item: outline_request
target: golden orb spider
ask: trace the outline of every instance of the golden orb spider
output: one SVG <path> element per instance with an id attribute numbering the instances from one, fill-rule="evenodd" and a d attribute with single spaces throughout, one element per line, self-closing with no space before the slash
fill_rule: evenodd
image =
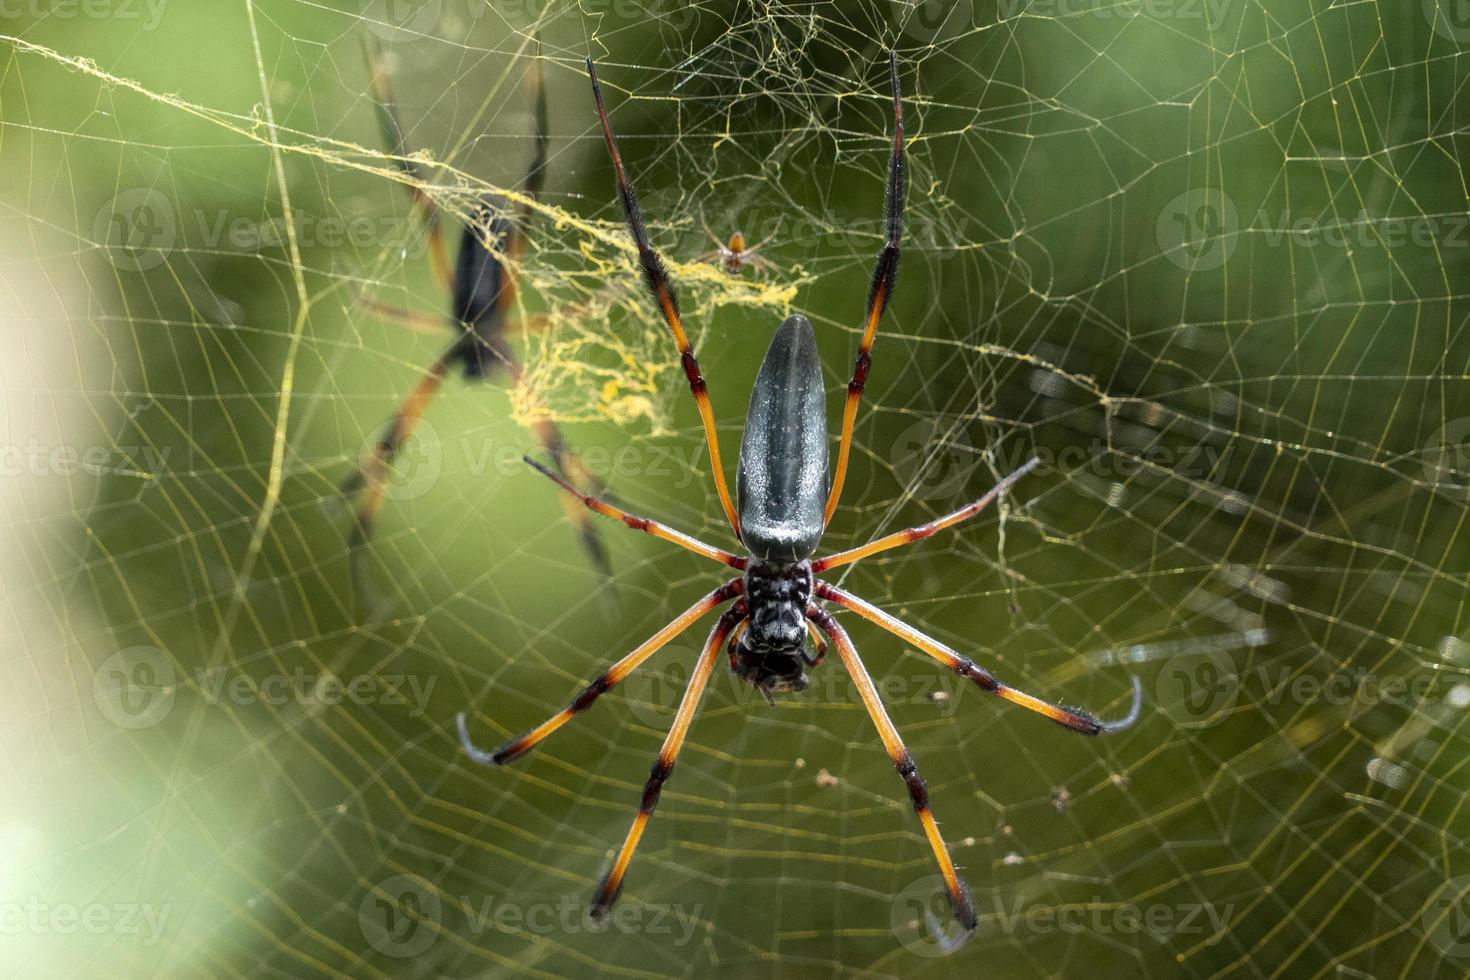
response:
<path id="1" fill-rule="evenodd" d="M 743 232 L 735 230 L 727 241 L 722 241 L 706 223 L 702 222 L 705 232 L 716 247 L 699 257 L 699 261 L 716 261 L 729 275 L 740 275 L 747 266 L 771 273 L 779 271 L 779 267 L 758 252 L 776 238 L 774 232 L 753 245 L 747 245 Z"/>
<path id="2" fill-rule="evenodd" d="M 427 235 L 429 257 L 435 278 L 450 300 L 450 314 L 430 314 L 402 308 L 366 296 L 358 302 L 368 310 L 417 330 L 449 332 L 452 339 L 424 372 L 340 489 L 343 498 L 361 495 L 349 543 L 353 576 L 360 593 L 367 593 L 361 559 L 385 500 L 388 473 L 451 372 L 459 371 L 468 383 L 478 383 L 502 374 L 512 384 L 524 383 L 524 370 L 509 342 L 517 333 L 544 329 L 550 318 L 542 313 L 522 322 L 512 318 L 517 290 L 517 273 L 533 211 L 522 204 L 510 219 L 500 214 L 492 197 L 479 200 L 470 219 L 461 223 L 456 260 L 450 265 L 441 209 L 423 187 L 423 174 L 410 152 L 396 109 L 390 76 L 379 46 L 367 43 L 365 53 L 380 129 L 397 168 L 409 179 L 414 207 Z M 521 191 L 532 201 L 539 196 L 546 171 L 549 136 L 544 85 L 539 57 L 527 75 L 536 126 L 533 150 Z M 529 426 L 561 475 L 593 491 L 603 487 L 568 444 L 555 422 L 540 419 Z M 567 511 L 590 561 L 605 583 L 612 579 L 608 555 L 589 516 L 573 505 Z"/>
<path id="3" fill-rule="evenodd" d="M 1131 726 L 1141 711 L 1142 687 L 1134 677 L 1130 712 L 1118 721 L 1104 722 L 1084 711 L 1052 704 L 1011 687 L 946 645 L 853 594 L 818 578 L 821 573 L 928 537 L 976 516 L 1040 463 L 1031 458 L 976 501 L 941 518 L 826 557 L 812 557 L 840 499 L 848 464 L 856 414 L 871 364 L 870 351 L 896 279 L 904 204 L 904 139 L 897 55 L 889 54 L 895 126 L 885 204 L 886 241 L 876 261 L 867 300 L 864 329 L 846 399 L 835 472 L 828 482 L 828 443 L 821 369 L 811 322 L 799 314 L 787 318 L 776 331 L 754 385 L 737 468 L 738 510 L 726 484 L 707 386 L 680 317 L 677 301 L 662 261 L 649 242 L 637 200 L 623 164 L 590 57 L 586 62 L 602 133 L 616 174 L 617 189 L 646 285 L 677 344 L 686 376 L 703 422 L 716 492 L 743 555 L 721 549 L 580 491 L 552 470 L 527 458 L 527 462 L 591 510 L 736 570 L 742 574 L 713 590 L 583 688 L 561 712 L 491 752 L 471 740 L 464 712 L 456 720 L 462 748 L 477 764 L 502 765 L 521 757 L 596 701 L 702 616 L 728 604 L 698 656 L 670 729 L 647 780 L 634 822 L 595 894 L 590 912 L 604 917 L 618 895 L 634 853 L 674 766 L 722 648 L 727 648 L 731 671 L 766 695 L 805 688 L 807 671 L 821 664 L 829 640 L 852 678 L 890 759 L 903 780 L 939 868 L 955 915 L 965 931 L 952 946 L 971 934 L 977 922 L 971 891 L 960 877 L 930 808 L 927 789 L 847 631 L 823 606 L 834 603 L 883 628 L 983 690 L 1039 714 L 1071 730 L 1093 736 Z M 818 633 L 815 657 L 805 651 L 809 630 Z"/>

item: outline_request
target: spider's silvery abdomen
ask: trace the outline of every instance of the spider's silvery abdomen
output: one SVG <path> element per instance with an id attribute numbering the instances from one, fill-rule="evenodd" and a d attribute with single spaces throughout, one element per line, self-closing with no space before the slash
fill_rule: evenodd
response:
<path id="1" fill-rule="evenodd" d="M 823 512 L 828 484 L 828 442 L 821 366 L 811 322 L 801 315 L 792 315 L 779 326 L 768 349 L 753 388 L 737 469 L 737 493 L 742 542 L 755 558 L 780 563 L 803 561 L 811 556 L 823 533 Z"/>

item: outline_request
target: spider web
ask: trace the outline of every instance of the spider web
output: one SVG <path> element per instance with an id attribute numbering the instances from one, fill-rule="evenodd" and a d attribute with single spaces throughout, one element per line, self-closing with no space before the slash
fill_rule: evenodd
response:
<path id="1" fill-rule="evenodd" d="M 0 829 L 0 906 L 8 959 L 29 976 L 926 975 L 1463 976 L 1470 956 L 1470 856 L 1465 853 L 1469 436 L 1464 11 L 1446 2 L 1269 5 L 1221 0 L 747 4 L 426 2 L 171 4 L 120 1 L 8 11 L 0 99 L 3 230 L 6 798 Z M 798 309 L 816 323 L 834 410 L 856 346 L 863 289 L 881 237 L 882 176 L 891 131 L 885 48 L 898 49 L 911 144 L 903 281 L 880 334 L 843 505 L 823 546 L 846 547 L 956 509 L 1035 454 L 1045 465 L 979 522 L 850 568 L 842 583 L 1042 697 L 1121 716 L 1135 675 L 1146 693 L 1140 723 L 1106 739 L 1080 739 L 958 682 L 887 635 L 844 616 L 917 762 L 982 918 L 969 945 L 945 957 L 925 913 L 948 920 L 932 857 L 874 731 L 836 659 L 772 709 L 719 671 L 635 861 L 612 925 L 595 932 L 580 913 L 624 832 L 705 630 L 699 625 L 519 765 L 491 771 L 467 763 L 453 735 L 458 710 L 485 745 L 524 731 L 719 580 L 707 562 L 608 523 L 614 601 L 584 562 L 550 487 L 519 463 L 533 418 L 554 417 L 621 502 L 711 541 L 729 543 L 672 344 L 638 287 L 580 61 L 593 53 L 657 244 L 669 260 L 732 458 L 751 381 L 775 322 Z M 429 193 L 453 216 L 487 192 L 514 197 L 532 146 L 524 70 L 539 57 L 547 77 L 553 152 L 521 270 L 520 314 L 550 319 L 515 342 L 529 368 L 525 386 L 449 384 L 396 471 L 372 551 L 373 602 L 353 596 L 339 484 L 443 342 L 365 311 L 363 296 L 431 313 L 443 310 L 404 180 L 381 146 L 362 57 L 364 36 L 385 42 L 401 114 Z M 722 238 L 739 227 L 779 269 L 731 277 L 706 260 L 706 223 Z"/>

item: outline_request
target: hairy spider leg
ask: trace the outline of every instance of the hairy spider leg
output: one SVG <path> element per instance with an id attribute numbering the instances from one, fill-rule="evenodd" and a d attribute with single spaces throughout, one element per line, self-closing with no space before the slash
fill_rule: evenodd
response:
<path id="1" fill-rule="evenodd" d="M 740 535 L 739 522 L 723 469 L 714 415 L 708 392 L 708 387 L 680 318 L 676 296 L 660 256 L 650 245 L 634 189 L 628 178 L 608 116 L 593 62 L 589 56 L 586 64 L 604 140 L 613 163 L 619 195 L 627 224 L 637 249 L 644 281 L 674 337 L 690 389 L 702 420 L 714 483 L 724 512 L 737 539 Z"/>
<path id="2" fill-rule="evenodd" d="M 397 115 L 390 75 L 385 65 L 381 44 L 369 38 L 364 38 L 364 50 L 382 136 L 400 172 L 407 178 L 414 205 L 425 228 L 431 264 L 436 278 L 446 289 L 453 289 L 454 282 L 448 257 L 439 207 L 424 188 L 425 181 L 418 163 L 412 156 Z"/>
<path id="3" fill-rule="evenodd" d="M 709 612 L 742 594 L 744 586 L 742 579 L 736 579 L 709 593 L 634 650 L 615 663 L 581 690 L 565 708 L 526 733 L 505 743 L 494 751 L 486 751 L 476 746 L 469 734 L 465 712 L 458 713 L 456 720 L 460 743 L 469 758 L 482 765 L 504 765 L 524 755 L 578 714 L 588 709 L 600 696 L 613 688 L 656 652 Z"/>
<path id="4" fill-rule="evenodd" d="M 896 52 L 890 52 L 891 85 L 894 108 L 894 138 L 890 158 L 885 203 L 886 242 L 876 261 L 868 295 L 865 325 L 847 394 L 837 460 L 824 513 L 824 524 L 829 523 L 838 505 L 846 478 L 856 417 L 871 365 L 870 353 L 876 338 L 877 326 L 895 287 L 899 264 L 904 210 L 904 136 L 901 96 Z"/>
<path id="5" fill-rule="evenodd" d="M 358 554 L 371 535 L 373 524 L 386 498 L 387 473 L 399 450 L 411 435 L 453 364 L 448 355 L 441 355 L 431 365 L 389 422 L 382 437 L 375 443 L 371 453 L 358 469 L 342 486 L 341 493 L 347 497 L 362 489 L 363 499 L 358 509 L 349 543 L 349 550 L 353 555 L 354 575 L 360 586 L 362 572 L 358 565 Z"/>
<path id="6" fill-rule="evenodd" d="M 707 544 L 698 539 L 653 520 L 632 514 L 598 497 L 581 492 L 567 480 L 553 472 L 530 457 L 522 457 L 526 463 L 554 482 L 572 498 L 580 502 L 591 511 L 621 522 L 626 526 L 675 544 L 689 551 L 739 570 L 744 570 L 748 564 L 748 559 Z"/>
<path id="7" fill-rule="evenodd" d="M 637 815 L 613 863 L 601 881 L 589 911 L 594 919 L 604 918 L 619 894 L 626 872 L 646 826 L 657 804 L 664 784 L 672 772 L 721 649 L 730 633 L 748 614 L 743 599 L 724 613 L 713 629 L 692 672 L 674 720 L 646 782 Z"/>
<path id="8" fill-rule="evenodd" d="M 1052 704 L 1001 683 L 991 673 L 937 640 L 860 598 L 830 584 L 818 581 L 815 592 L 819 597 L 849 609 L 908 643 L 960 676 L 972 681 L 983 690 L 1041 715 L 1070 730 L 1089 735 L 1117 732 L 1131 726 L 1140 715 L 1142 691 L 1138 677 L 1133 677 L 1133 699 L 1129 713 L 1123 719 L 1105 723 L 1084 710 Z"/>
<path id="9" fill-rule="evenodd" d="M 827 611 L 814 604 L 806 613 L 831 640 L 853 680 L 894 766 L 907 787 L 913 807 L 921 823 L 943 877 L 955 916 L 966 931 L 974 930 L 977 920 L 970 889 L 958 872 L 930 808 L 927 789 L 917 767 L 885 709 L 873 681 L 846 631 Z"/>
<path id="10" fill-rule="evenodd" d="M 979 499 L 947 515 L 929 523 L 905 529 L 860 546 L 814 560 L 812 567 L 813 572 L 818 574 L 826 570 L 855 562 L 873 555 L 928 538 L 938 532 L 975 517 L 993 501 L 1010 490 L 1020 479 L 1038 466 L 1040 460 L 1034 457 L 998 483 Z"/>

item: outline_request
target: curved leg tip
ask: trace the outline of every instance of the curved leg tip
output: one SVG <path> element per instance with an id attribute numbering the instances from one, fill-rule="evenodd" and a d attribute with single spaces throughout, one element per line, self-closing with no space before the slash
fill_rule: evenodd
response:
<path id="1" fill-rule="evenodd" d="M 1099 733 L 1111 733 L 1123 730 L 1133 725 L 1140 718 L 1143 695 L 1141 679 L 1135 674 L 1132 678 L 1133 695 L 1130 710 L 1124 718 L 1109 722 L 1099 722 Z"/>
<path id="2" fill-rule="evenodd" d="M 460 744 L 466 755 L 477 764 L 489 766 L 500 765 L 493 753 L 486 752 L 475 745 L 468 732 L 466 712 L 461 711 L 455 715 L 456 725 Z"/>
<path id="3" fill-rule="evenodd" d="M 950 955 L 966 945 L 975 933 L 976 923 L 972 917 L 969 921 L 957 921 L 958 929 L 946 929 L 932 911 L 926 909 L 924 915 L 929 937 L 943 955 Z"/>
<path id="4" fill-rule="evenodd" d="M 589 906 L 587 912 L 588 919 L 594 923 L 601 924 L 607 921 L 611 913 L 611 909 L 621 892 L 622 888 L 622 880 L 611 888 L 605 875 L 599 887 L 596 896 Z"/>

